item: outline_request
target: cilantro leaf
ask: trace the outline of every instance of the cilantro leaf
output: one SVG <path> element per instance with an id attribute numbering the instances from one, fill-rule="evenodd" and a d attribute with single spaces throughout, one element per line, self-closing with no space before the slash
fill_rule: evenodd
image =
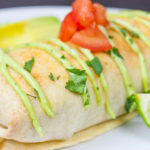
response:
<path id="1" fill-rule="evenodd" d="M 132 32 L 132 36 L 138 38 L 139 38 L 139 34 L 135 32 Z"/>
<path id="2" fill-rule="evenodd" d="M 62 54 L 61 59 L 65 59 L 67 58 L 63 55 Z"/>
<path id="3" fill-rule="evenodd" d="M 118 48 L 114 47 L 113 46 L 112 51 L 114 54 L 122 59 L 123 59 L 123 58 L 119 52 Z"/>
<path id="4" fill-rule="evenodd" d="M 120 28 L 120 31 L 125 38 L 127 35 L 126 30 L 124 28 Z"/>
<path id="5" fill-rule="evenodd" d="M 79 94 L 83 94 L 84 92 L 85 84 L 79 83 L 77 83 L 71 80 L 69 80 L 66 84 L 65 88 L 71 91 Z"/>
<path id="6" fill-rule="evenodd" d="M 85 71 L 85 70 L 76 69 L 72 68 L 74 69 L 67 69 L 69 68 L 65 69 L 71 73 L 70 77 L 69 75 L 70 80 L 66 83 L 66 88 L 71 91 L 79 94 L 83 94 L 84 93 L 84 89 L 86 86 L 87 75 Z"/>
<path id="7" fill-rule="evenodd" d="M 72 69 L 67 68 L 66 70 L 77 75 L 85 75 L 86 73 L 86 71 L 85 70 L 75 69 L 74 68 Z"/>
<path id="8" fill-rule="evenodd" d="M 83 103 L 85 107 L 88 107 L 90 104 L 90 97 L 87 87 L 85 87 L 84 90 L 84 94 L 82 95 L 83 99 Z"/>
<path id="9" fill-rule="evenodd" d="M 87 75 L 85 70 L 76 69 L 72 68 L 73 69 L 65 69 L 70 72 L 70 76 L 68 77 L 71 79 L 67 81 L 69 82 L 67 82 L 65 88 L 72 92 L 74 92 L 78 94 L 82 95 L 82 97 L 83 103 L 86 108 L 90 105 L 90 96 L 88 90 L 86 86 Z"/>
<path id="10" fill-rule="evenodd" d="M 130 38 L 129 40 L 130 44 L 133 44 L 134 43 L 133 39 Z"/>
<path id="11" fill-rule="evenodd" d="M 108 36 L 109 39 L 113 39 L 115 37 L 111 35 Z"/>
<path id="12" fill-rule="evenodd" d="M 49 78 L 53 81 L 55 81 L 54 77 L 52 73 L 50 73 Z"/>
<path id="13" fill-rule="evenodd" d="M 101 74 L 103 70 L 103 66 L 102 66 L 101 62 L 100 62 L 98 57 L 94 57 L 90 62 L 91 65 L 97 75 L 100 75 Z"/>
<path id="14" fill-rule="evenodd" d="M 132 95 L 128 97 L 125 105 L 125 110 L 128 112 L 130 112 L 130 109 L 132 109 L 132 106 L 135 101 L 136 97 L 135 99 L 135 94 L 132 94 Z"/>
<path id="15" fill-rule="evenodd" d="M 84 75 L 85 74 L 81 75 L 71 74 L 70 77 L 71 80 L 77 83 L 86 82 L 86 74 Z"/>
<path id="16" fill-rule="evenodd" d="M 31 72 L 32 67 L 34 63 L 34 57 L 32 57 L 32 59 L 28 61 L 25 62 L 24 69 L 28 71 L 29 72 Z"/>
<path id="17" fill-rule="evenodd" d="M 90 67 L 91 67 L 91 64 L 89 60 L 88 59 L 85 63 Z"/>

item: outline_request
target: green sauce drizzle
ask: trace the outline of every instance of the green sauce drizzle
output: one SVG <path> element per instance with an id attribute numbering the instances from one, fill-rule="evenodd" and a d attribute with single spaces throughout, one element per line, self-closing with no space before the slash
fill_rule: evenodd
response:
<path id="1" fill-rule="evenodd" d="M 105 98 L 105 107 L 106 111 L 110 117 L 112 117 L 114 120 L 116 117 L 116 116 L 111 107 L 109 102 L 108 93 L 108 85 L 103 73 L 101 72 L 99 75 L 99 79 L 103 89 Z M 94 59 L 94 55 L 87 49 L 83 48 L 79 48 L 79 49 L 90 61 Z"/>
<path id="2" fill-rule="evenodd" d="M 21 70 L 22 72 L 22 69 L 25 70 L 20 66 L 13 60 L 7 55 L 4 53 L 2 49 L 0 49 L 0 70 L 2 74 L 3 74 L 5 78 L 16 92 L 19 96 L 28 112 L 30 118 L 31 118 L 33 125 L 36 130 L 41 136 L 43 135 L 43 131 L 39 123 L 35 113 L 32 105 L 26 93 L 22 90 L 21 89 L 19 86 L 11 76 L 10 76 L 6 65 L 9 65 L 10 67 L 14 68 L 15 67 L 13 66 L 18 67 L 17 70 Z M 11 64 L 11 66 L 10 65 Z"/>
<path id="3" fill-rule="evenodd" d="M 141 23 L 150 28 L 150 22 L 146 20 L 145 21 L 142 17 L 141 19 L 138 15 L 135 14 L 137 13 L 133 14 L 135 13 L 121 12 L 118 14 L 111 14 L 107 16 L 114 17 L 114 16 L 117 17 L 123 17 L 121 16 L 125 17 L 136 20 L 137 21 Z M 145 17 L 146 17 L 146 16 L 145 15 Z M 150 19 L 150 18 L 149 17 L 149 19 Z"/>
<path id="4" fill-rule="evenodd" d="M 145 59 L 140 50 L 138 46 L 131 37 L 126 31 L 125 29 L 120 28 L 116 25 L 115 24 L 111 24 L 111 28 L 112 28 L 121 35 L 122 35 L 128 44 L 129 44 L 133 51 L 137 54 L 139 58 L 139 62 L 140 68 L 142 79 L 144 92 L 148 92 L 149 91 L 148 82 L 148 72 L 146 66 Z"/>
<path id="5" fill-rule="evenodd" d="M 143 11 L 139 10 L 127 10 L 119 12 L 122 14 L 131 15 L 132 15 L 145 17 L 149 19 L 150 19 L 150 13 L 148 12 Z"/>
<path id="6" fill-rule="evenodd" d="M 127 22 L 120 19 L 114 18 L 110 18 L 109 20 L 124 27 L 131 32 L 133 32 L 137 34 L 142 41 L 146 44 L 149 49 L 150 47 L 150 40 L 137 28 L 129 23 L 127 23 Z"/>
<path id="7" fill-rule="evenodd" d="M 132 112 L 135 108 L 136 106 L 135 99 L 132 103 L 128 100 L 130 100 L 132 96 L 136 94 L 135 90 L 130 80 L 130 78 L 128 74 L 128 72 L 123 62 L 123 58 L 120 54 L 117 48 L 115 48 L 115 45 L 113 41 L 111 40 L 113 39 L 109 39 L 108 36 L 109 36 L 106 31 L 104 27 L 101 26 L 99 27 L 104 34 L 108 39 L 112 45 L 113 47 L 114 48 L 110 51 L 109 52 L 110 55 L 113 59 L 120 71 L 123 78 L 123 81 L 126 88 L 127 94 L 127 101 L 125 107 L 125 108 L 127 112 Z"/>

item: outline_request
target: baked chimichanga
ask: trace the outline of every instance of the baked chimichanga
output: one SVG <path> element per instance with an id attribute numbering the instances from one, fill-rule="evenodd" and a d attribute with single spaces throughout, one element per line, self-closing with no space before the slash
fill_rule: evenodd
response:
<path id="1" fill-rule="evenodd" d="M 150 93 L 150 14 L 138 11 L 126 11 L 115 14 L 109 14 L 107 20 L 106 15 L 106 11 L 104 7 L 97 3 L 92 4 L 91 0 L 82 0 L 83 3 L 77 0 L 73 4 L 73 11 L 66 16 L 62 24 L 60 31 L 59 38 L 47 37 L 40 40 L 41 41 L 16 45 L 6 48 L 0 49 L 0 136 L 5 140 L 14 140 L 23 143 L 33 143 L 57 140 L 68 140 L 76 133 L 95 125 L 111 119 L 115 121 L 117 117 L 127 113 L 132 113 L 137 109 L 143 118 L 146 124 L 150 126 L 148 114 L 148 100 L 149 94 L 137 94 L 140 93 Z M 82 9 L 88 8 L 86 14 Z"/>

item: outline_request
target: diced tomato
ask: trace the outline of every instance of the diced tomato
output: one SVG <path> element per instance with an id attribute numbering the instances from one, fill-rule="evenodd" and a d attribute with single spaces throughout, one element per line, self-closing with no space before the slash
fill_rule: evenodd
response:
<path id="1" fill-rule="evenodd" d="M 105 7 L 98 3 L 94 3 L 95 13 L 95 19 L 97 24 L 100 25 L 105 26 L 105 27 L 109 25 L 109 23 L 106 16 L 106 11 Z"/>
<path id="2" fill-rule="evenodd" d="M 73 17 L 78 25 L 79 30 L 80 29 L 84 29 L 83 28 L 87 27 L 95 21 L 94 12 L 95 10 L 91 0 L 75 0 L 72 5 L 73 13 Z"/>
<path id="3" fill-rule="evenodd" d="M 77 25 L 74 21 L 73 17 L 72 16 L 72 12 L 70 12 L 65 18 L 61 25 L 59 36 L 60 39 L 65 42 L 66 41 L 70 40 L 70 39 L 77 30 Z"/>
<path id="4" fill-rule="evenodd" d="M 73 43 L 85 48 L 87 48 L 91 50 L 93 52 L 107 51 L 111 49 L 112 47 L 108 40 L 102 32 L 95 26 L 90 26 L 85 29 L 79 31 L 75 33 L 71 40 L 72 43 L 73 41 Z"/>

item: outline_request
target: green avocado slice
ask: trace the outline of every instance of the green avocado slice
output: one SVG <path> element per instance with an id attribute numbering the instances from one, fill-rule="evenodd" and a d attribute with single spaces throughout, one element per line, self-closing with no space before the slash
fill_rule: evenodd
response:
<path id="1" fill-rule="evenodd" d="M 0 27 L 0 46 L 1 48 L 5 48 L 10 46 L 14 46 L 14 45 L 23 43 L 35 41 L 44 37 L 55 37 L 59 34 L 58 33 L 60 27 L 60 23 L 58 19 L 54 17 L 39 17 L 41 18 L 36 18 L 28 20 L 25 21 L 12 24 L 8 24 L 4 26 Z"/>

